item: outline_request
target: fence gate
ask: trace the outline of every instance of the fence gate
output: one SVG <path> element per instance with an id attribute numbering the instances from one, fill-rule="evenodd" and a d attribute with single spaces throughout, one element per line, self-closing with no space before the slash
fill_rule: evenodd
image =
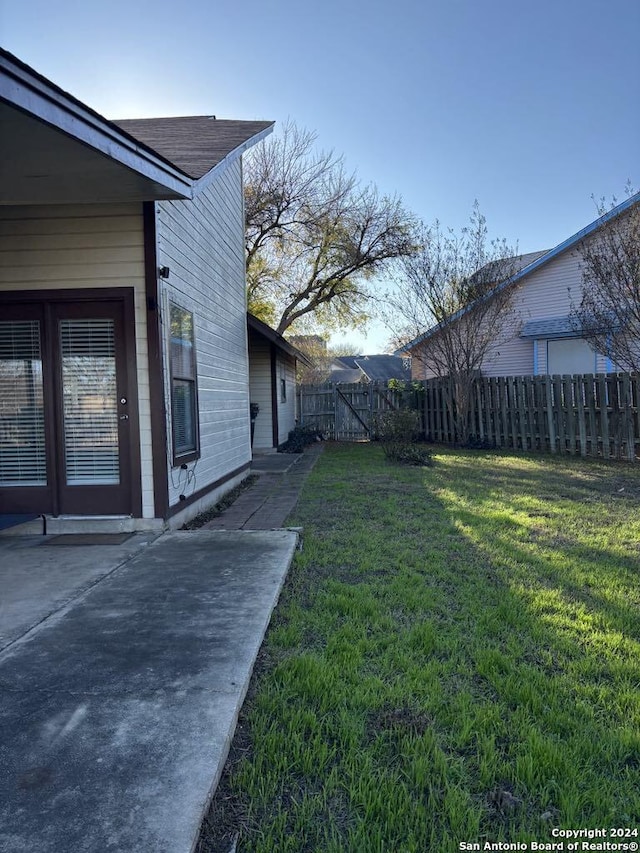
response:
<path id="1" fill-rule="evenodd" d="M 328 383 L 321 385 L 304 385 L 299 388 L 298 409 L 301 425 L 316 428 L 328 438 L 344 441 L 365 441 L 370 439 L 374 414 L 399 407 L 402 394 L 407 393 L 388 388 L 385 384 L 367 383 Z"/>

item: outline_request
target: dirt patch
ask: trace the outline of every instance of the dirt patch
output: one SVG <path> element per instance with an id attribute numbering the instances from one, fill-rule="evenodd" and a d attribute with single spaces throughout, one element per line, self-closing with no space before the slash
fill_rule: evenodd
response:
<path id="1" fill-rule="evenodd" d="M 201 825 L 200 836 L 194 853 L 229 853 L 235 840 L 242 831 L 248 829 L 251 821 L 245 802 L 232 792 L 230 780 L 237 764 L 251 754 L 252 746 L 246 723 L 241 714 L 222 775 L 209 809 Z M 260 655 L 256 664 L 257 670 L 260 659 Z"/>
<path id="2" fill-rule="evenodd" d="M 367 728 L 371 737 L 383 732 L 394 730 L 414 736 L 420 736 L 426 733 L 434 723 L 428 714 L 406 706 L 388 707 L 376 711 L 370 714 Z"/>
<path id="3" fill-rule="evenodd" d="M 183 525 L 182 530 L 195 530 L 200 528 L 214 518 L 218 517 L 236 501 L 241 494 L 255 484 L 260 476 L 256 474 L 251 474 L 236 487 L 226 494 L 220 502 Z"/>

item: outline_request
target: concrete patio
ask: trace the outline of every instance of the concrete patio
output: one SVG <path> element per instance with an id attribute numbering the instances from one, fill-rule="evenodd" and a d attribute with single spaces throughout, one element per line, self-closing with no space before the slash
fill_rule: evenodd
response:
<path id="1" fill-rule="evenodd" d="M 285 530 L 239 532 L 222 530 L 137 535 L 118 545 L 59 545 L 44 537 L 8 537 L 0 539 L 0 583 L 2 587 L 0 677 L 2 687 L 0 765 L 0 849 L 17 853 L 73 853 L 105 851 L 124 853 L 189 853 L 197 837 L 200 821 L 222 770 L 259 647 L 296 547 L 297 533 Z"/>

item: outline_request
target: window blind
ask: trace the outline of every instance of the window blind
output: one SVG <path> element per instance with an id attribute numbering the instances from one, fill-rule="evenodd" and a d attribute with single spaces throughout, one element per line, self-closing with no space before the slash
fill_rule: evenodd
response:
<path id="1" fill-rule="evenodd" d="M 40 324 L 38 320 L 26 321 L 0 321 L 0 486 L 38 486 L 47 484 L 43 400 L 43 381 L 40 342 Z"/>
<path id="2" fill-rule="evenodd" d="M 63 419 L 66 478 L 67 485 L 87 485 L 116 484 L 120 482 L 119 468 L 118 426 L 114 323 L 112 319 L 60 320 L 60 339 L 63 385 Z"/>

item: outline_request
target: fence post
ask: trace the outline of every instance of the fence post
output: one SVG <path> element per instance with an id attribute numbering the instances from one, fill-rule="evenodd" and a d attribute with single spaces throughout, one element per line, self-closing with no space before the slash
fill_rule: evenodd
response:
<path id="1" fill-rule="evenodd" d="M 621 454 L 620 412 L 619 397 L 619 386 L 617 374 L 607 374 L 607 395 L 610 412 L 609 434 L 613 439 L 613 451 L 615 459 L 619 459 Z"/>
<path id="2" fill-rule="evenodd" d="M 633 462 L 637 461 L 638 458 L 635 451 L 635 447 L 636 443 L 640 442 L 640 374 L 636 373 L 632 375 L 632 403 L 634 411 L 632 411 L 634 436 L 634 443 Z"/>
<path id="3" fill-rule="evenodd" d="M 485 433 L 484 418 L 485 412 L 482 403 L 482 387 L 483 381 L 481 378 L 477 378 L 474 382 L 475 398 L 476 403 L 475 404 L 477 412 L 478 435 L 480 442 L 484 444 L 485 438 Z"/>
<path id="4" fill-rule="evenodd" d="M 540 451 L 544 452 L 549 449 L 548 424 L 545 415 L 544 383 L 541 381 L 542 377 L 536 376 L 533 383 L 533 403 L 535 407 L 538 440 L 537 447 Z"/>
<path id="5" fill-rule="evenodd" d="M 499 397 L 496 377 L 493 377 L 488 380 L 488 389 L 490 404 L 490 420 L 494 446 L 500 447 L 500 423 L 499 416 L 500 412 L 499 405 Z"/>
<path id="6" fill-rule="evenodd" d="M 574 378 L 575 386 L 575 396 L 578 418 L 578 424 L 580 448 L 580 455 L 585 458 L 587 454 L 586 426 L 585 413 L 584 380 L 584 376 L 577 376 Z"/>
<path id="7" fill-rule="evenodd" d="M 635 444 L 634 427 L 632 413 L 630 374 L 626 373 L 621 376 L 622 383 L 621 392 L 621 404 L 624 426 L 622 433 L 625 437 L 627 461 L 635 461 Z"/>
<path id="8" fill-rule="evenodd" d="M 597 388 L 599 408 L 600 433 L 602 437 L 602 450 L 603 458 L 608 459 L 611 457 L 611 445 L 609 429 L 609 414 L 608 410 L 609 406 L 607 382 L 604 373 L 597 376 Z"/>
<path id="9" fill-rule="evenodd" d="M 509 417 L 510 435 L 510 442 L 514 450 L 518 449 L 519 442 L 518 438 L 519 434 L 518 425 L 518 414 L 517 391 L 516 387 L 517 379 L 511 376 L 507 382 L 507 401 Z"/>
<path id="10" fill-rule="evenodd" d="M 497 379 L 500 404 L 501 422 L 502 427 L 501 436 L 501 446 L 508 448 L 509 446 L 510 435 L 509 412 L 508 390 L 506 377 L 501 377 Z"/>
<path id="11" fill-rule="evenodd" d="M 576 452 L 576 437 L 573 394 L 573 382 L 572 375 L 562 375 L 562 382 L 565 414 L 565 432 L 569 440 L 569 451 L 574 456 Z"/>
<path id="12" fill-rule="evenodd" d="M 555 427 L 554 410 L 554 396 L 553 392 L 555 388 L 555 381 L 552 386 L 552 376 L 545 376 L 545 390 L 547 410 L 547 421 L 549 433 L 550 451 L 555 454 L 558 450 Z"/>
<path id="13" fill-rule="evenodd" d="M 528 412 L 527 407 L 525 377 L 516 377 L 515 382 L 515 388 L 517 396 L 518 406 L 518 415 L 520 430 L 520 435 L 521 447 L 523 451 L 528 451 L 527 432 L 527 416 Z"/>
<path id="14" fill-rule="evenodd" d="M 589 426 L 589 431 L 588 438 L 590 455 L 594 457 L 598 457 L 598 436 L 596 424 L 595 378 L 593 374 L 585 374 L 584 379 L 585 407 L 587 411 L 587 415 Z"/>

